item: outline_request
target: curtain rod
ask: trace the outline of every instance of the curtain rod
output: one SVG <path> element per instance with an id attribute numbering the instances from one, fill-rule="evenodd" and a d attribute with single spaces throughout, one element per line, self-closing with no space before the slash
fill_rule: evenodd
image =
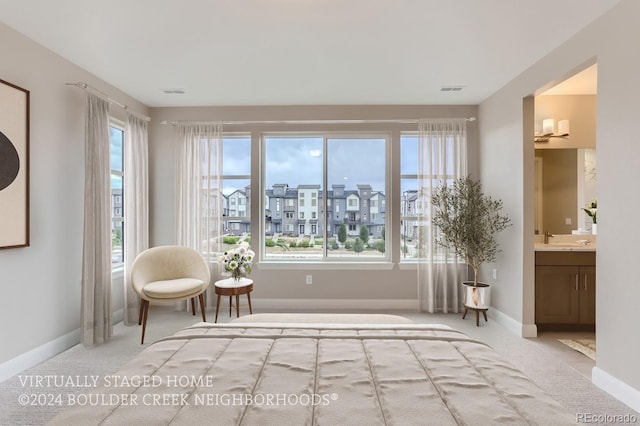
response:
<path id="1" fill-rule="evenodd" d="M 128 109 L 128 106 L 112 98 L 105 93 L 83 82 L 78 82 L 74 83 L 65 83 L 65 85 L 78 87 L 90 92 L 100 97 L 104 100 L 123 109 L 136 116 L 147 121 L 151 121 L 150 117 L 132 110 Z"/>
<path id="2" fill-rule="evenodd" d="M 342 124 L 381 124 L 385 123 L 406 124 L 417 124 L 421 119 L 390 119 L 368 120 L 346 119 L 318 119 L 316 120 L 277 120 L 233 121 L 222 121 L 223 125 L 259 124 Z M 210 124 L 217 123 L 220 121 L 170 121 L 164 120 L 159 123 L 164 125 L 193 124 Z M 472 122 L 476 121 L 476 117 L 471 117 L 467 118 L 463 118 L 465 121 Z"/>

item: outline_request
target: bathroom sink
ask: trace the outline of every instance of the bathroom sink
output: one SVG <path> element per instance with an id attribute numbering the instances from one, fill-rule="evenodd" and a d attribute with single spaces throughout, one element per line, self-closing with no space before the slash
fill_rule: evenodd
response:
<path id="1" fill-rule="evenodd" d="M 596 251 L 596 244 L 591 242 L 584 243 L 582 242 L 549 242 L 548 244 L 540 243 L 535 243 L 535 250 L 540 251 Z"/>

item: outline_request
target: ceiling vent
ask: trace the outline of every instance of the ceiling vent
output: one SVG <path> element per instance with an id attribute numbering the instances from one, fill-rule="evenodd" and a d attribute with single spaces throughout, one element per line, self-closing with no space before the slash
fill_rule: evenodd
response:
<path id="1" fill-rule="evenodd" d="M 168 88 L 166 89 L 161 89 L 162 92 L 166 94 L 184 94 L 185 92 L 185 90 L 184 89 L 176 88 Z"/>
<path id="2" fill-rule="evenodd" d="M 464 87 L 465 86 L 442 86 L 440 89 L 440 91 L 447 92 L 457 92 L 461 91 Z"/>

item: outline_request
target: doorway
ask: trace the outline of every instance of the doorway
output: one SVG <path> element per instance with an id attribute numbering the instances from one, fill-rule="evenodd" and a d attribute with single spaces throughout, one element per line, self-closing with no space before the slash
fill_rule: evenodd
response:
<path id="1" fill-rule="evenodd" d="M 534 241 L 544 245 L 544 234 L 548 232 L 563 238 L 582 240 L 587 233 L 590 241 L 596 241 L 591 235 L 591 220 L 582 210 L 595 200 L 595 141 L 597 86 L 597 65 L 594 61 L 560 83 L 540 91 L 534 97 L 524 98 L 524 116 L 525 136 L 529 128 L 536 135 L 530 143 L 525 137 L 525 144 L 531 144 L 525 151 L 529 166 L 524 168 L 530 172 L 528 180 L 531 189 L 533 213 L 530 229 L 535 233 Z M 532 311 L 539 337 L 556 340 L 551 334 L 540 335 L 542 329 L 549 330 L 548 325 L 535 312 L 542 304 L 539 297 L 536 307 L 536 296 L 540 282 L 536 284 L 536 267 L 534 261 L 533 274 L 533 288 L 525 289 L 525 310 Z M 573 324 L 568 319 L 566 324 L 560 318 L 555 332 L 561 332 L 565 338 L 570 338 L 574 333 L 576 338 L 595 338 L 595 324 Z M 595 280 L 587 283 L 591 294 L 595 294 Z M 539 246 L 534 248 L 534 256 L 538 252 Z M 594 253 L 598 242 L 593 242 Z M 579 309 L 575 305 L 569 309 Z"/>

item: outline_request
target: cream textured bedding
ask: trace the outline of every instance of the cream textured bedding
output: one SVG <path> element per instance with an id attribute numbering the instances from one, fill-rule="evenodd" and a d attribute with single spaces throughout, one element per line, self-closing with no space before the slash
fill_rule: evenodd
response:
<path id="1" fill-rule="evenodd" d="M 519 371 L 486 345 L 446 326 L 418 324 L 293 324 L 245 323 L 215 324 L 201 323 L 183 330 L 150 346 L 112 376 L 104 378 L 104 385 L 94 391 L 97 404 L 71 407 L 54 418 L 51 424 L 153 425 L 158 424 L 273 425 L 407 425 L 574 424 L 572 416 Z"/>

